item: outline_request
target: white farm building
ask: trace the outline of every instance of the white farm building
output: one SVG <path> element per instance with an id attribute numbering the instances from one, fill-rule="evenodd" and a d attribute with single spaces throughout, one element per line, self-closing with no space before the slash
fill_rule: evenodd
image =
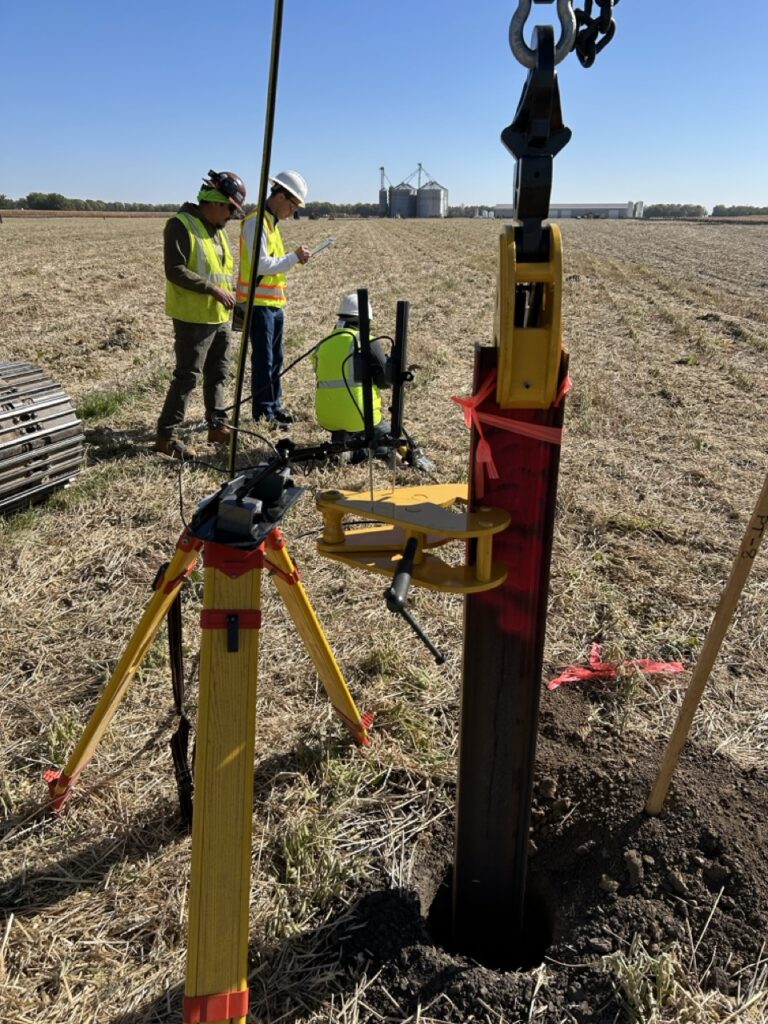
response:
<path id="1" fill-rule="evenodd" d="M 642 201 L 635 202 L 629 201 L 625 203 L 586 204 L 570 203 L 564 204 L 550 203 L 548 218 L 557 220 L 569 218 L 610 219 L 639 219 L 643 217 L 644 205 Z M 497 204 L 494 210 L 495 218 L 510 219 L 514 217 L 514 206 L 509 204 Z"/>

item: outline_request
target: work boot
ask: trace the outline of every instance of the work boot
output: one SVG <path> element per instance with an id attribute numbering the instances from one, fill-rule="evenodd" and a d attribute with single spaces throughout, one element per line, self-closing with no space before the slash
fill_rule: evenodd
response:
<path id="1" fill-rule="evenodd" d="M 193 459 L 197 456 L 195 450 L 181 442 L 178 438 L 158 436 L 155 442 L 155 451 L 163 454 L 180 461 L 184 461 Z"/>
<path id="2" fill-rule="evenodd" d="M 288 425 L 295 422 L 295 416 L 286 410 L 280 408 L 274 411 L 274 418 L 278 423 Z"/>
<path id="3" fill-rule="evenodd" d="M 231 436 L 231 430 L 226 421 L 217 422 L 209 424 L 207 439 L 209 443 L 222 444 L 229 444 Z"/>
<path id="4" fill-rule="evenodd" d="M 277 414 L 265 413 L 260 413 L 254 416 L 254 421 L 258 424 L 262 424 L 271 429 L 278 429 L 282 431 L 290 431 L 290 424 L 283 418 L 279 418 Z"/>

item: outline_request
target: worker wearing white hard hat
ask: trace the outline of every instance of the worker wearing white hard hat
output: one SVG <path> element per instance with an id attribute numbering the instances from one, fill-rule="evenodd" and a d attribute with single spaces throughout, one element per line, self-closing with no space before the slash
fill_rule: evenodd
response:
<path id="1" fill-rule="evenodd" d="M 291 252 L 286 253 L 278 222 L 292 217 L 306 202 L 308 190 L 306 181 L 298 171 L 286 170 L 269 177 L 272 188 L 265 204 L 262 233 L 259 246 L 257 277 L 250 327 L 252 382 L 252 410 L 254 419 L 285 428 L 292 422 L 294 417 L 282 407 L 281 373 L 283 362 L 284 310 L 286 303 L 286 273 L 298 263 L 305 264 L 310 256 L 309 247 L 301 245 Z M 253 254 L 259 212 L 256 208 L 242 222 L 240 246 L 240 264 L 236 298 L 239 305 L 247 304 L 253 270 Z"/>
<path id="2" fill-rule="evenodd" d="M 339 307 L 336 328 L 312 353 L 312 362 L 316 376 L 315 413 L 318 424 L 331 432 L 331 440 L 339 443 L 364 437 L 363 401 L 363 372 L 359 333 L 359 307 L 357 293 L 349 293 L 342 298 Z M 382 418 L 381 389 L 390 387 L 392 370 L 389 359 L 380 341 L 372 339 L 370 344 L 374 438 L 382 437 L 390 432 L 390 423 Z M 369 302 L 368 310 L 369 322 L 374 313 Z"/>

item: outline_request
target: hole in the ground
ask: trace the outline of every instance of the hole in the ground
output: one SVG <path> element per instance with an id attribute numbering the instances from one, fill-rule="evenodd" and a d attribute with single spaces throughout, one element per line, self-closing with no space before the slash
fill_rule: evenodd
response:
<path id="1" fill-rule="evenodd" d="M 448 952 L 462 954 L 471 957 L 490 969 L 504 971 L 529 970 L 541 964 L 552 941 L 553 931 L 553 915 L 551 909 L 534 883 L 529 880 L 524 903 L 523 925 L 519 936 L 513 936 L 504 925 L 493 925 L 479 917 L 470 928 L 472 935 L 454 935 L 452 925 L 452 869 L 449 868 L 447 875 L 437 892 L 426 916 L 427 927 L 434 941 Z"/>

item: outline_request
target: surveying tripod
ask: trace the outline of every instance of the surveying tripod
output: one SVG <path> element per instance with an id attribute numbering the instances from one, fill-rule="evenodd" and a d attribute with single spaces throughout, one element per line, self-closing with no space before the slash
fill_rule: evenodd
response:
<path id="1" fill-rule="evenodd" d="M 253 774 L 262 572 L 269 572 L 292 618 L 336 712 L 358 743 L 367 744 L 372 717 L 357 710 L 277 524 L 304 490 L 294 486 L 286 471 L 266 464 L 232 481 L 200 505 L 189 527 L 179 538 L 174 556 L 156 582 L 154 594 L 64 770 L 47 773 L 52 810 L 61 809 L 79 775 L 92 756 L 162 622 L 202 553 L 204 566 L 203 608 L 201 613 L 200 684 L 195 772 L 195 810 L 193 818 L 187 978 L 184 1017 L 189 1022 L 245 1018 L 247 1007 L 247 967 Z"/>

